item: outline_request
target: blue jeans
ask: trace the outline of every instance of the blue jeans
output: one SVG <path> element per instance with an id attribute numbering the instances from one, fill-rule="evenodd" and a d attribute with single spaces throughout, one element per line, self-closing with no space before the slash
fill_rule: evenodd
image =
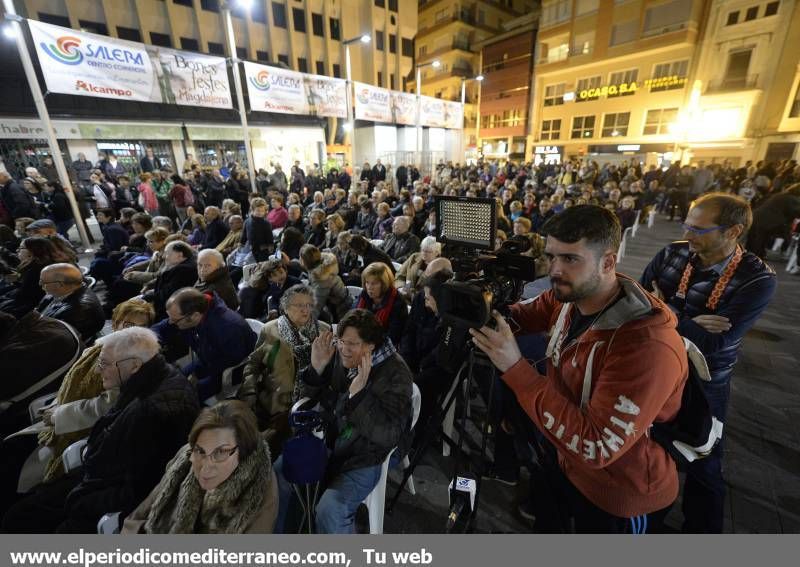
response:
<path id="1" fill-rule="evenodd" d="M 682 529 L 683 533 L 722 533 L 723 525 L 725 492 L 726 488 L 723 473 L 722 458 L 725 433 L 709 456 L 692 462 L 687 466 L 684 486 L 682 506 L 684 521 Z M 713 416 L 724 423 L 726 416 L 730 394 L 730 381 L 719 383 L 702 383 Z"/>
<path id="2" fill-rule="evenodd" d="M 323 493 L 316 507 L 316 532 L 322 534 L 355 533 L 355 513 L 360 503 L 367 497 L 377 484 L 380 479 L 382 464 L 342 472 L 334 478 Z M 273 466 L 278 480 L 279 500 L 278 514 L 275 526 L 275 533 L 284 533 L 286 518 L 292 496 L 294 491 L 291 484 L 283 476 L 283 459 L 281 455 Z"/>

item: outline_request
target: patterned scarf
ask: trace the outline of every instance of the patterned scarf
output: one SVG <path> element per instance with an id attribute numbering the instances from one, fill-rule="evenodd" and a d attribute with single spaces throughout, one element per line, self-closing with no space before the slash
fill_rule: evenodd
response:
<path id="1" fill-rule="evenodd" d="M 242 534 L 260 512 L 266 497 L 266 490 L 271 474 L 271 463 L 269 449 L 266 442 L 261 442 L 256 450 L 238 465 L 229 478 L 212 491 L 203 491 L 191 469 L 189 445 L 182 447 L 167 467 L 166 471 L 156 490 L 145 526 L 147 534 L 185 533 L 221 533 Z"/>
<path id="2" fill-rule="evenodd" d="M 372 354 L 372 368 L 376 367 L 385 361 L 397 352 L 390 338 L 387 337 L 382 345 L 374 350 Z M 353 380 L 356 376 L 358 372 L 358 366 L 349 370 L 347 375 L 348 379 Z"/>
<path id="3" fill-rule="evenodd" d="M 716 283 L 706 302 L 706 307 L 714 312 L 721 297 L 742 259 L 744 252 L 741 246 L 737 245 L 736 249 L 731 259 Z M 679 287 L 675 295 L 679 298 L 685 299 L 688 289 L 690 280 L 694 267 L 692 263 L 688 262 L 685 268 L 680 281 Z"/>
<path id="4" fill-rule="evenodd" d="M 319 334 L 319 324 L 311 318 L 308 323 L 302 327 L 298 328 L 291 322 L 287 316 L 283 315 L 278 320 L 277 326 L 279 335 L 281 339 L 290 346 L 293 352 L 298 373 L 308 366 L 311 361 L 311 347 L 313 342 Z"/>

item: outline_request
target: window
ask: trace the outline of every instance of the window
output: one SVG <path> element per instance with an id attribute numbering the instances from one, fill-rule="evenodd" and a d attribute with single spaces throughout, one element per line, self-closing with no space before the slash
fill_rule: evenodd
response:
<path id="1" fill-rule="evenodd" d="M 396 54 L 397 50 L 397 38 L 396 34 L 389 34 L 389 47 L 390 53 L 395 54 Z"/>
<path id="2" fill-rule="evenodd" d="M 662 63 L 655 65 L 649 87 L 650 92 L 657 92 L 684 88 L 688 70 L 688 59 L 679 61 Z"/>
<path id="3" fill-rule="evenodd" d="M 599 0 L 576 0 L 575 16 L 577 17 L 597 11 L 599 6 Z"/>
<path id="4" fill-rule="evenodd" d="M 576 102 L 582 102 L 599 98 L 599 94 L 593 94 L 590 96 L 588 92 L 591 89 L 599 89 L 602 83 L 602 78 L 599 74 L 595 76 L 578 80 L 576 88 Z"/>
<path id="5" fill-rule="evenodd" d="M 766 4 L 765 10 L 764 17 L 768 17 L 777 14 L 779 7 L 780 1 L 774 1 Z"/>
<path id="6" fill-rule="evenodd" d="M 84 20 L 79 20 L 79 25 L 81 30 L 86 32 L 93 33 L 101 35 L 109 35 L 107 26 L 103 23 L 95 22 Z"/>
<path id="7" fill-rule="evenodd" d="M 629 21 L 613 25 L 609 42 L 610 46 L 620 45 L 621 44 L 636 40 L 638 35 L 639 21 L 637 18 Z"/>
<path id="8" fill-rule="evenodd" d="M 420 57 L 424 56 L 427 52 L 427 45 L 420 45 L 418 50 L 419 56 Z"/>
<path id="9" fill-rule="evenodd" d="M 403 56 L 413 57 L 413 40 L 406 38 L 401 38 L 401 51 Z"/>
<path id="10" fill-rule="evenodd" d="M 293 8 L 292 10 L 294 30 L 298 32 L 306 33 L 305 15 L 304 11 L 300 8 Z"/>
<path id="11" fill-rule="evenodd" d="M 208 52 L 211 54 L 224 56 L 225 54 L 224 48 L 222 44 L 213 42 L 208 42 Z"/>
<path id="12" fill-rule="evenodd" d="M 395 88 L 395 83 L 396 85 L 395 78 L 395 74 L 393 73 L 391 74 L 390 75 L 390 82 L 388 86 L 388 88 L 392 89 L 393 91 Z"/>
<path id="13" fill-rule="evenodd" d="M 193 0 L 173 0 L 173 3 L 179 5 L 190 7 L 194 6 L 193 5 Z"/>
<path id="14" fill-rule="evenodd" d="M 789 116 L 791 118 L 796 118 L 800 117 L 800 85 L 798 85 L 791 108 L 790 107 Z"/>
<path id="15" fill-rule="evenodd" d="M 316 74 L 321 75 L 325 75 L 325 66 L 323 61 L 316 61 L 315 64 L 315 70 Z"/>
<path id="16" fill-rule="evenodd" d="M 376 7 L 384 8 L 385 6 L 385 0 L 374 0 L 374 3 Z"/>
<path id="17" fill-rule="evenodd" d="M 204 10 L 219 13 L 219 0 L 201 0 L 201 9 Z"/>
<path id="18" fill-rule="evenodd" d="M 268 62 L 269 60 L 269 53 L 265 51 L 260 50 L 256 50 L 256 59 L 259 61 L 264 62 Z"/>
<path id="19" fill-rule="evenodd" d="M 384 50 L 384 33 L 381 31 L 376 31 L 375 34 L 376 42 L 375 40 L 375 45 L 377 50 Z"/>
<path id="20" fill-rule="evenodd" d="M 340 40 L 340 29 L 339 20 L 334 18 L 329 18 L 329 23 L 330 33 L 331 39 L 336 40 Z"/>
<path id="21" fill-rule="evenodd" d="M 590 138 L 594 136 L 595 116 L 592 115 L 588 116 L 579 116 L 573 117 L 571 137 L 573 139 Z"/>
<path id="22" fill-rule="evenodd" d="M 155 32 L 150 32 L 151 44 L 164 47 L 172 47 L 171 39 L 169 35 Z"/>
<path id="23" fill-rule="evenodd" d="M 242 60 L 247 59 L 248 55 L 248 52 L 246 47 L 237 47 L 236 50 L 236 54 L 237 58 Z"/>
<path id="24" fill-rule="evenodd" d="M 572 0 L 560 0 L 543 6 L 542 8 L 541 23 L 541 27 L 551 26 L 567 20 L 570 18 L 571 14 Z"/>
<path id="25" fill-rule="evenodd" d="M 555 119 L 553 120 L 543 120 L 542 125 L 540 139 L 543 140 L 556 140 L 560 139 L 561 121 L 560 119 Z"/>
<path id="26" fill-rule="evenodd" d="M 69 28 L 71 26 L 70 21 L 68 17 L 39 12 L 38 15 L 38 19 L 42 22 L 60 26 Z"/>
<path id="27" fill-rule="evenodd" d="M 273 22 L 276 27 L 287 28 L 286 5 L 273 2 L 272 5 Z"/>
<path id="28" fill-rule="evenodd" d="M 748 49 L 733 51 L 729 53 L 727 68 L 722 84 L 723 89 L 731 89 L 742 88 L 746 86 L 748 78 L 748 74 L 753 48 Z"/>
<path id="29" fill-rule="evenodd" d="M 388 6 L 389 10 L 394 12 L 398 12 L 398 0 L 389 0 L 388 2 Z"/>
<path id="30" fill-rule="evenodd" d="M 645 14 L 643 35 L 648 36 L 656 35 L 682 29 L 691 16 L 692 0 L 671 0 L 648 8 Z"/>
<path id="31" fill-rule="evenodd" d="M 550 85 L 546 86 L 543 102 L 544 106 L 564 105 L 564 100 L 563 96 L 565 91 L 565 83 L 559 83 L 561 84 Z"/>
<path id="32" fill-rule="evenodd" d="M 324 23 L 323 16 L 320 14 L 312 13 L 312 30 L 314 35 L 320 37 L 324 37 Z"/>
<path id="33" fill-rule="evenodd" d="M 591 53 L 593 46 L 595 36 L 595 32 L 591 31 L 573 36 L 570 49 L 570 55 L 574 56 Z"/>
<path id="34" fill-rule="evenodd" d="M 758 13 L 759 7 L 757 6 L 753 6 L 755 7 L 748 8 L 745 15 L 745 21 L 751 21 L 757 18 L 758 17 Z"/>
<path id="35" fill-rule="evenodd" d="M 300 72 L 307 73 L 308 71 L 308 62 L 306 58 L 298 58 L 298 69 Z"/>
<path id="36" fill-rule="evenodd" d="M 629 85 L 636 82 L 638 78 L 638 68 L 630 70 L 612 73 L 609 79 L 609 86 Z M 608 98 L 620 96 L 627 96 L 635 94 L 636 91 L 626 89 L 623 93 L 621 88 L 614 94 L 608 93 Z"/>
<path id="37" fill-rule="evenodd" d="M 630 119 L 630 112 L 626 112 L 622 113 L 617 113 L 607 114 L 604 116 L 603 127 L 601 137 L 609 137 L 626 136 L 628 132 L 628 128 Z"/>
<path id="38" fill-rule="evenodd" d="M 287 67 L 289 67 L 289 59 L 288 55 L 283 54 L 279 54 L 278 57 L 278 61 L 282 63 Z"/>
<path id="39" fill-rule="evenodd" d="M 128 28 L 127 27 L 117 26 L 117 36 L 121 39 L 138 42 L 142 41 L 141 33 L 138 29 Z"/>
<path id="40" fill-rule="evenodd" d="M 402 77 L 402 89 L 404 92 L 407 91 L 408 87 L 408 78 L 406 77 Z"/>
<path id="41" fill-rule="evenodd" d="M 181 37 L 180 40 L 181 45 L 181 49 L 189 51 L 199 51 L 199 42 L 195 39 L 191 38 L 187 38 Z"/>
<path id="42" fill-rule="evenodd" d="M 664 109 L 660 109 L 648 110 L 646 116 L 643 131 L 643 135 L 656 135 L 669 133 L 669 125 L 676 121 L 678 114 L 678 108 L 668 108 Z"/>
<path id="43" fill-rule="evenodd" d="M 738 10 L 729 13 L 727 19 L 726 25 L 728 26 L 737 24 L 739 20 L 739 16 L 740 12 Z"/>
<path id="44" fill-rule="evenodd" d="M 341 78 L 341 66 L 338 64 L 334 63 L 332 66 L 333 70 L 333 76 L 337 78 Z"/>
<path id="45" fill-rule="evenodd" d="M 377 74 L 377 86 L 382 87 L 383 87 L 383 73 L 380 71 L 378 71 Z"/>

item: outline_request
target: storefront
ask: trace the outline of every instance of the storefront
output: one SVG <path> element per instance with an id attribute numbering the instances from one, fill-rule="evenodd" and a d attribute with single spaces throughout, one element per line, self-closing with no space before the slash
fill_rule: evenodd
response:
<path id="1" fill-rule="evenodd" d="M 607 163 L 619 165 L 623 162 L 643 162 L 646 166 L 653 165 L 660 167 L 666 167 L 677 157 L 675 144 L 643 144 L 628 143 L 615 145 L 589 145 L 584 157 L 596 161 L 601 165 Z"/>
<path id="2" fill-rule="evenodd" d="M 140 160 L 145 157 L 147 148 L 153 149 L 154 154 L 160 161 L 162 167 L 166 167 L 176 171 L 174 154 L 172 146 L 169 142 L 158 140 L 126 141 L 118 140 L 110 141 L 98 141 L 97 146 L 98 155 L 101 152 L 112 152 L 130 175 L 137 176 L 141 171 Z"/>
<path id="3" fill-rule="evenodd" d="M 51 155 L 44 129 L 38 120 L 10 118 L 0 118 L 0 170 L 6 170 L 13 176 L 19 179 L 25 176 L 25 168 L 30 167 L 39 167 L 44 158 Z M 71 124 L 66 126 L 56 127 L 58 138 L 65 138 L 78 132 L 75 125 Z M 63 140 L 58 143 L 64 160 L 69 158 L 67 146 Z"/>

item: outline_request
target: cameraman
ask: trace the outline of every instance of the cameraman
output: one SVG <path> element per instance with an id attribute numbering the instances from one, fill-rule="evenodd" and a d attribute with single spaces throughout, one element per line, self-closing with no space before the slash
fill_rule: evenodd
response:
<path id="1" fill-rule="evenodd" d="M 470 331 L 477 346 L 487 354 L 502 374 L 501 379 L 513 390 L 522 408 L 556 450 L 558 466 L 546 472 L 553 485 L 548 489 L 555 501 L 555 510 L 535 509 L 538 528 L 561 517 L 561 529 L 567 529 L 571 516 L 576 533 L 640 533 L 658 528 L 678 494 L 677 466 L 665 450 L 647 435 L 651 423 L 672 420 L 678 411 L 688 370 L 686 353 L 671 310 L 628 277 L 616 273 L 616 252 L 620 243 L 620 224 L 614 214 L 598 206 L 571 207 L 548 221 L 544 227 L 552 288 L 534 300 L 510 307 L 513 328 L 496 312 L 497 327 Z M 513 335 L 546 331 L 551 329 L 546 376 L 541 375 L 521 354 Z M 538 485 L 537 499 L 546 496 Z"/>

